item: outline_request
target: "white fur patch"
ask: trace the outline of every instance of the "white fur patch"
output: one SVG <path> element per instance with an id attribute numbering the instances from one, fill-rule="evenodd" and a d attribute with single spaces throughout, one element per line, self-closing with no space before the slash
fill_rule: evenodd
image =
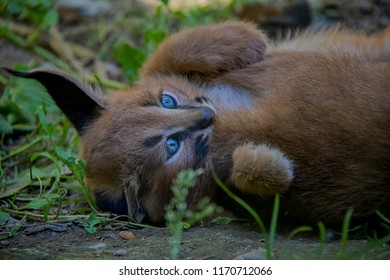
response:
<path id="1" fill-rule="evenodd" d="M 205 88 L 205 96 L 212 102 L 214 107 L 218 109 L 229 110 L 252 109 L 254 108 L 253 100 L 249 92 L 239 88 L 228 85 L 222 84 L 218 84 L 213 86 Z"/>

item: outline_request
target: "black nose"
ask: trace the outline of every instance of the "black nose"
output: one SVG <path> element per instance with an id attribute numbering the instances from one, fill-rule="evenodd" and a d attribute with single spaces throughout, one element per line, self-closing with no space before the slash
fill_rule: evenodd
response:
<path id="1" fill-rule="evenodd" d="M 200 122 L 200 126 L 203 128 L 206 128 L 213 124 L 215 116 L 215 114 L 214 110 L 209 107 L 205 106 L 204 108 L 203 106 L 202 117 L 202 118 Z"/>

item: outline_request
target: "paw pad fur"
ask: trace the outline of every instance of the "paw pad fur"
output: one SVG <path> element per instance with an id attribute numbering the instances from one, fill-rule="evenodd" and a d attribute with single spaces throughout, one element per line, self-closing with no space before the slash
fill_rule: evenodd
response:
<path id="1" fill-rule="evenodd" d="M 250 143 L 238 147 L 233 154 L 233 162 L 232 179 L 236 187 L 243 192 L 256 194 L 262 197 L 266 197 L 274 195 L 278 193 L 282 193 L 287 191 L 294 175 L 292 162 L 279 150 L 263 144 L 259 145 L 255 145 Z"/>

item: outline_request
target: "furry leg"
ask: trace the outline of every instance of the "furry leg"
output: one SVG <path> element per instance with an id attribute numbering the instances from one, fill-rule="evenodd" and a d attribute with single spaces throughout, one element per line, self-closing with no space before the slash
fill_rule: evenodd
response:
<path id="1" fill-rule="evenodd" d="M 237 147 L 233 154 L 233 168 L 231 178 L 237 189 L 244 192 L 258 195 L 262 197 L 271 196 L 278 193 L 282 193 L 288 190 L 290 183 L 293 178 L 293 163 L 280 151 L 278 149 L 272 148 L 264 144 L 256 145 L 250 143 Z"/>
<path id="2" fill-rule="evenodd" d="M 263 60 L 267 43 L 267 39 L 265 35 L 252 24 L 240 22 L 229 22 L 220 24 L 201 26 L 195 27 L 172 35 L 160 45 L 144 66 L 141 75 L 143 77 L 154 74 L 174 74 L 183 75 L 187 77 L 194 76 L 198 78 L 202 81 L 209 80 L 225 72 L 244 68 L 251 64 L 256 63 Z"/>

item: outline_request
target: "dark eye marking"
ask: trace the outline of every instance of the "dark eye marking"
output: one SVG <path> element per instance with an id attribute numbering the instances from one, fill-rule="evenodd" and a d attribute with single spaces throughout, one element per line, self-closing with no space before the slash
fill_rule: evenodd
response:
<path id="1" fill-rule="evenodd" d="M 178 140 L 178 141 L 182 141 L 191 135 L 192 132 L 188 130 L 184 130 L 184 131 L 177 132 L 171 135 L 170 134 L 170 138 L 174 138 Z"/>
<path id="2" fill-rule="evenodd" d="M 156 136 L 154 136 L 146 139 L 143 144 L 147 148 L 152 148 L 158 144 L 162 139 L 163 137 L 160 135 Z"/>
<path id="3" fill-rule="evenodd" d="M 142 103 L 141 104 L 142 107 L 154 107 L 152 106 L 157 107 L 160 105 L 156 102 L 151 100 L 146 100 L 148 101 L 145 101 Z"/>
<path id="4" fill-rule="evenodd" d="M 178 104 L 177 109 L 198 109 L 200 108 L 195 106 L 189 105 L 179 105 Z"/>
<path id="5" fill-rule="evenodd" d="M 202 103 L 202 98 L 200 97 L 196 97 L 195 100 L 196 102 L 201 103 Z"/>
<path id="6" fill-rule="evenodd" d="M 202 97 L 197 97 L 196 96 L 195 101 L 199 103 L 208 102 L 208 99 L 206 97 L 200 96 Z"/>

